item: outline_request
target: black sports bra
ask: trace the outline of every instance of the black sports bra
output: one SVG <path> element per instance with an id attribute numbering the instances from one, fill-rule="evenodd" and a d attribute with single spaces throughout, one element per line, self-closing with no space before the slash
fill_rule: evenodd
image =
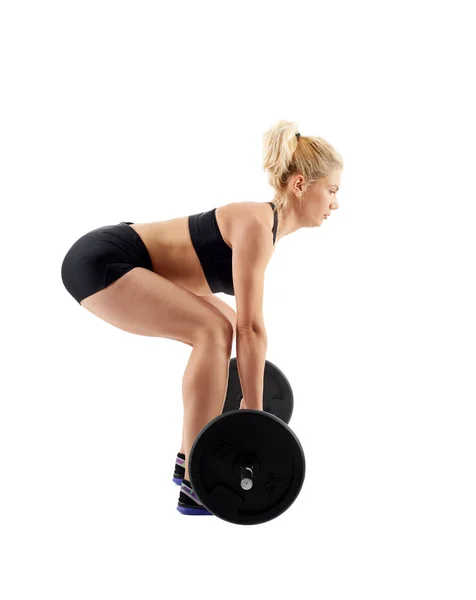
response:
<path id="1" fill-rule="evenodd" d="M 192 243 L 199 259 L 210 288 L 213 293 L 223 293 L 234 296 L 234 291 L 232 275 L 232 249 L 225 243 L 218 226 L 215 209 L 206 212 L 190 215 L 188 221 Z M 275 243 L 278 223 L 278 215 L 273 202 L 268 202 L 274 209 L 273 244 Z"/>

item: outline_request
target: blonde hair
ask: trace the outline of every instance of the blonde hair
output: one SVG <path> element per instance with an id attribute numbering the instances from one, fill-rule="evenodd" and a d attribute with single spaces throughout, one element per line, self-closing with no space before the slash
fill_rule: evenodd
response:
<path id="1" fill-rule="evenodd" d="M 331 145 L 322 138 L 295 135 L 299 133 L 297 123 L 281 120 L 267 130 L 263 137 L 264 146 L 263 151 L 263 168 L 268 174 L 268 182 L 275 191 L 274 201 L 279 216 L 285 214 L 290 207 L 290 200 L 286 194 L 287 185 L 290 178 L 295 174 L 300 173 L 304 178 L 303 196 L 311 184 L 337 170 L 343 170 L 343 159 Z"/>

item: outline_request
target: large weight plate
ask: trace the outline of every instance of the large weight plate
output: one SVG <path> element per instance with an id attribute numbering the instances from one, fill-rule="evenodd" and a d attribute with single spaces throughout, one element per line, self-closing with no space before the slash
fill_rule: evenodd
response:
<path id="1" fill-rule="evenodd" d="M 293 412 L 294 401 L 292 389 L 290 384 L 283 372 L 270 361 L 266 360 L 265 367 L 263 393 L 263 410 L 276 416 L 286 423 L 289 423 Z M 227 392 L 223 410 L 223 413 L 239 409 L 243 395 L 238 372 L 237 362 L 236 357 L 230 360 L 229 371 L 229 378 Z"/>
<path id="2" fill-rule="evenodd" d="M 228 522 L 246 525 L 262 523 L 275 518 L 288 509 L 297 497 L 303 484 L 305 473 L 305 459 L 301 444 L 288 425 L 273 415 L 257 410 L 235 410 L 219 416 L 205 426 L 193 444 L 190 455 L 190 482 L 200 501 L 211 513 Z M 254 470 L 253 487 L 247 491 L 241 488 L 240 465 L 251 464 Z"/>

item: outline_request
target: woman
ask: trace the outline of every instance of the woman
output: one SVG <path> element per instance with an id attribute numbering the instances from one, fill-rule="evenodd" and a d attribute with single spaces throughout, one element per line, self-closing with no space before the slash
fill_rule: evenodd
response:
<path id="1" fill-rule="evenodd" d="M 93 230 L 76 241 L 67 253 L 62 264 L 62 279 L 66 288 L 81 306 L 105 321 L 129 333 L 177 340 L 192 347 L 182 384 L 184 411 L 182 447 L 177 457 L 174 480 L 182 485 L 177 509 L 184 514 L 209 514 L 199 502 L 190 485 L 186 459 L 195 439 L 204 426 L 222 412 L 228 381 L 228 370 L 233 341 L 236 333 L 237 364 L 244 397 L 242 408 L 262 409 L 263 385 L 267 340 L 262 309 L 265 270 L 274 251 L 274 243 L 303 227 L 319 227 L 338 205 L 336 197 L 344 161 L 331 145 L 321 138 L 300 136 L 295 123 L 281 120 L 264 134 L 264 169 L 269 173 L 268 180 L 275 191 L 274 202 L 241 202 L 224 205 L 207 212 L 165 221 L 142 223 L 123 222 Z M 213 294 L 220 292 L 236 296 L 236 312 Z"/>

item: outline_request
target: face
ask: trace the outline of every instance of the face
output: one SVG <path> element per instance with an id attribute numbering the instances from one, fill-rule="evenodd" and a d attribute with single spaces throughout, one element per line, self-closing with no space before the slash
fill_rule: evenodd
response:
<path id="1" fill-rule="evenodd" d="M 303 196 L 301 217 L 303 218 L 304 226 L 311 227 L 315 227 L 319 226 L 339 207 L 337 199 L 337 192 L 340 187 L 340 171 L 335 171 L 328 176 L 318 180 L 309 186 L 304 196 Z M 294 185 L 297 185 L 297 191 L 302 186 L 303 180 L 302 176 L 298 176 L 295 181 Z"/>

